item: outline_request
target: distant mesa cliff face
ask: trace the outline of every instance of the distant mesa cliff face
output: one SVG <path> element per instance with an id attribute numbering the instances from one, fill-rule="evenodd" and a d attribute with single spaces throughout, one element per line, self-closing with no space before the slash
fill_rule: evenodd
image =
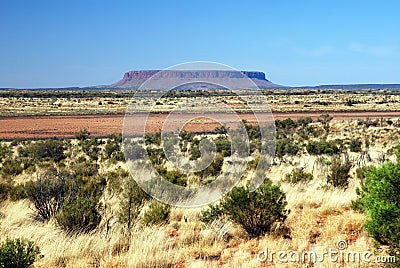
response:
<path id="1" fill-rule="evenodd" d="M 139 71 L 130 71 L 126 72 L 121 80 L 114 84 L 110 85 L 110 87 L 117 88 L 126 88 L 138 89 L 143 84 L 143 89 L 151 89 L 151 85 L 156 89 L 169 89 L 171 85 L 190 83 L 197 84 L 202 81 L 206 81 L 210 83 L 206 85 L 202 84 L 200 88 L 214 89 L 223 88 L 222 85 L 231 89 L 244 88 L 253 88 L 257 87 L 262 88 L 266 88 L 281 87 L 266 79 L 265 74 L 262 72 L 237 71 L 221 70 L 200 70 L 196 71 L 166 70 L 162 71 L 158 70 L 141 70 Z M 191 86 L 181 86 L 181 88 L 193 88 L 197 87 L 193 85 Z M 147 80 L 152 77 L 151 83 L 142 84 Z"/>

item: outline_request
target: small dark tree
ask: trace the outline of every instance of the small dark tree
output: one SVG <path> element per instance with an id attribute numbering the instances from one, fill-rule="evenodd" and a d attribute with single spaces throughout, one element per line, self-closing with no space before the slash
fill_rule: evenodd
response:
<path id="1" fill-rule="evenodd" d="M 293 184 L 300 183 L 305 183 L 309 182 L 313 180 L 313 175 L 310 173 L 305 172 L 303 169 L 296 169 L 289 173 L 287 174 L 285 178 L 285 182 L 286 181 Z"/>
<path id="2" fill-rule="evenodd" d="M 44 220 L 48 220 L 59 212 L 67 198 L 67 180 L 71 178 L 69 174 L 57 171 L 53 169 L 50 169 L 40 174 L 37 181 L 31 181 L 25 184 L 25 189 L 26 197 L 31 201 L 34 206 L 35 210 L 40 218 Z"/>
<path id="3" fill-rule="evenodd" d="M 300 147 L 294 141 L 290 139 L 281 138 L 276 141 L 276 154 L 278 157 L 282 157 L 285 155 L 295 155 L 300 151 Z"/>
<path id="4" fill-rule="evenodd" d="M 120 203 L 120 207 L 118 212 L 118 216 L 119 222 L 123 224 L 126 228 L 129 233 L 131 229 L 145 203 L 149 198 L 148 194 L 142 190 L 132 178 L 127 177 L 124 183 L 121 202 Z"/>
<path id="5" fill-rule="evenodd" d="M 348 158 L 349 157 L 345 157 L 344 161 L 341 161 L 340 156 L 336 156 L 331 159 L 332 160 L 330 168 L 330 172 L 327 177 L 327 183 L 339 188 L 347 188 L 349 183 L 350 174 L 349 173 L 352 166 L 352 164 Z"/>
<path id="6" fill-rule="evenodd" d="M 334 118 L 332 117 L 328 114 L 322 114 L 318 120 L 320 122 L 321 122 L 324 128 L 326 134 L 330 133 L 329 132 L 330 127 L 329 122 L 330 124 L 330 121 Z"/>

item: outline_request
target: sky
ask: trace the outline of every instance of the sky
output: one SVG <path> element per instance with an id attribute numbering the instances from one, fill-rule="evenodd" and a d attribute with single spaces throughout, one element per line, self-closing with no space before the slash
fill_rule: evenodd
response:
<path id="1" fill-rule="evenodd" d="M 111 84 L 121 79 L 124 73 L 129 70 L 162 69 L 188 61 L 209 61 L 222 63 L 240 70 L 263 71 L 271 82 L 287 86 L 297 86 L 329 84 L 380 83 L 400 83 L 400 1 L 288 1 L 172 1 L 104 1 L 98 0 L 40 1 L 0 0 L 0 87 L 24 88 L 89 86 Z"/>

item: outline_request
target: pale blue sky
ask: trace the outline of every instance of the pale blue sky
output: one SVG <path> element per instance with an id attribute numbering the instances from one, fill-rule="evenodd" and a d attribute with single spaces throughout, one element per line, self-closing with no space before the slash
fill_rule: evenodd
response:
<path id="1" fill-rule="evenodd" d="M 111 84 L 120 79 L 125 71 L 137 69 L 161 69 L 187 61 L 210 61 L 223 63 L 241 70 L 265 71 L 268 79 L 276 83 L 289 86 L 358 83 L 400 83 L 400 1 L 394 1 L 127 1 L 74 0 L 64 1 L 11 1 L 0 0 L 0 87 L 61 87 Z"/>

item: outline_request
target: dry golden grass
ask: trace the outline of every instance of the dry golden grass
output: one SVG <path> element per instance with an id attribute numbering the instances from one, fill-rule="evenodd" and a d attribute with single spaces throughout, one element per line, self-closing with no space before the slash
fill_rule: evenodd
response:
<path id="1" fill-rule="evenodd" d="M 283 189 L 287 192 L 289 204 L 291 211 L 286 223 L 291 231 L 291 239 L 286 239 L 272 234 L 256 239 L 249 240 L 240 228 L 227 222 L 209 226 L 205 226 L 198 221 L 200 210 L 184 209 L 176 208 L 172 210 L 170 223 L 166 226 L 147 227 L 137 226 L 130 237 L 124 236 L 122 231 L 116 224 L 107 235 L 102 229 L 89 234 L 83 234 L 72 236 L 66 234 L 58 229 L 53 222 L 44 223 L 32 221 L 31 213 L 28 201 L 6 202 L 1 210 L 4 215 L 0 221 L 1 225 L 2 241 L 6 237 L 23 237 L 34 241 L 39 245 L 43 257 L 35 263 L 35 267 L 167 267 L 175 265 L 179 267 L 259 267 L 263 264 L 257 258 L 258 252 L 267 249 L 271 251 L 311 251 L 314 247 L 321 250 L 328 248 L 335 249 L 336 241 L 343 240 L 348 242 L 350 250 L 364 251 L 373 249 L 372 242 L 361 229 L 364 216 L 349 209 L 353 193 L 349 191 L 338 192 L 337 190 L 327 191 L 320 190 L 314 193 L 313 198 L 307 191 L 303 197 L 298 188 L 283 185 Z M 233 237 L 229 241 L 226 233 Z M 292 267 L 303 267 L 296 263 Z"/>

